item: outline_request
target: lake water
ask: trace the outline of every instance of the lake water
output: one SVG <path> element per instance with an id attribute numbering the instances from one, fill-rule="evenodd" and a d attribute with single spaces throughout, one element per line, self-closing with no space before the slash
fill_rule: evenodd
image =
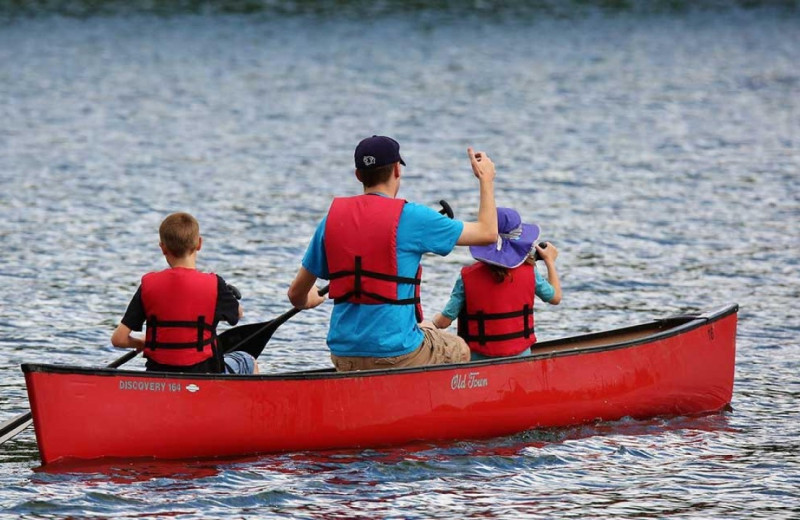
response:
<path id="1" fill-rule="evenodd" d="M 361 12 L 364 2 L 340 2 L 341 12 L 298 1 L 268 10 L 240 1 L 237 15 L 202 9 L 201 1 L 180 12 L 111 11 L 23 14 L 3 3 L 0 28 L 0 421 L 28 411 L 21 362 L 105 365 L 121 355 L 108 342 L 142 273 L 163 268 L 156 227 L 167 213 L 185 209 L 199 218 L 205 242 L 198 264 L 225 277 L 244 292 L 245 322 L 263 321 L 290 309 L 285 295 L 312 231 L 335 195 L 356 194 L 360 187 L 352 175 L 352 149 L 361 138 L 377 133 L 397 137 L 407 164 L 400 196 L 435 207 L 441 197 L 450 201 L 458 217 L 475 218 L 478 188 L 465 155 L 468 145 L 487 152 L 497 164 L 497 204 L 516 207 L 559 247 L 564 300 L 559 307 L 537 306 L 537 336 L 544 339 L 644 322 L 674 313 L 710 310 L 733 301 L 741 305 L 733 411 L 704 417 L 622 421 L 480 441 L 326 453 L 291 453 L 228 461 L 102 464 L 70 472 L 43 472 L 31 428 L 0 447 L 0 518 L 174 517 L 179 518 L 797 518 L 800 513 L 800 323 L 796 309 L 800 290 L 800 15 L 793 1 L 753 8 L 675 9 L 503 8 L 493 1 L 471 7 L 401 8 L 391 1 Z M 263 372 L 327 367 L 326 307 L 301 313 L 279 329 L 259 361 Z M 445 305 L 457 269 L 470 259 L 465 249 L 444 258 L 426 257 L 423 299 L 429 314 Z"/>

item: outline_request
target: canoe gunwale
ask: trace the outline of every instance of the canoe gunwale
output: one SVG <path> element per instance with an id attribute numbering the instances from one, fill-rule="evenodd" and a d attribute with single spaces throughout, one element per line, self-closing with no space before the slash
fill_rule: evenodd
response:
<path id="1" fill-rule="evenodd" d="M 342 378 L 372 377 L 393 374 L 406 374 L 416 372 L 429 372 L 516 363 L 525 363 L 545 359 L 603 352 L 633 347 L 669 338 L 712 323 L 739 311 L 739 305 L 734 303 L 710 312 L 701 314 L 676 315 L 636 325 L 603 331 L 545 341 L 535 344 L 531 356 L 492 359 L 456 364 L 433 365 L 418 367 L 382 369 L 353 372 L 337 372 L 332 368 L 328 368 L 272 374 L 239 375 L 231 374 L 194 374 L 171 372 L 161 372 L 33 363 L 25 363 L 21 365 L 23 373 L 41 372 L 48 373 L 76 373 L 88 375 L 116 377 L 121 375 L 156 379 L 237 380 L 259 381 L 278 380 L 308 380 Z M 656 333 L 643 335 L 634 339 L 552 351 L 543 351 L 554 348 L 580 344 L 588 340 L 597 341 L 607 338 L 647 330 L 657 328 Z"/>

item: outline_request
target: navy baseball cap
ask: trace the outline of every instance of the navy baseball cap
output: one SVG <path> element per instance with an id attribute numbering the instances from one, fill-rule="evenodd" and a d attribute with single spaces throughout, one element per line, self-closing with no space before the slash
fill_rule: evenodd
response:
<path id="1" fill-rule="evenodd" d="M 369 170 L 398 162 L 405 166 L 406 164 L 401 157 L 399 151 L 399 143 L 390 137 L 373 135 L 373 136 L 362 140 L 356 147 L 354 156 L 356 169 L 363 170 Z"/>

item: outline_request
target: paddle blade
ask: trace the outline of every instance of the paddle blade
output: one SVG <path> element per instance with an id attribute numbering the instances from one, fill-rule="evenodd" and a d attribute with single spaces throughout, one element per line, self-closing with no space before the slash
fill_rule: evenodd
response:
<path id="1" fill-rule="evenodd" d="M 243 351 L 251 354 L 254 358 L 258 358 L 280 323 L 276 323 L 277 319 L 272 321 L 256 323 L 234 327 L 223 332 L 218 335 L 218 343 L 219 347 L 223 353 L 235 351 Z"/>
<path id="2" fill-rule="evenodd" d="M 226 353 L 234 351 L 243 351 L 251 354 L 254 358 L 258 358 L 278 327 L 300 312 L 300 309 L 293 308 L 280 316 L 270 321 L 250 324 L 233 327 L 223 332 L 218 335 L 218 345 L 222 352 Z M 317 291 L 321 297 L 329 291 L 329 286 L 327 285 Z"/>

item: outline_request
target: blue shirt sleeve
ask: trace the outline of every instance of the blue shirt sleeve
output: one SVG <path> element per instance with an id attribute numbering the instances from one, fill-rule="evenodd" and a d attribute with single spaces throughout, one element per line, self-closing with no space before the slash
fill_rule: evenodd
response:
<path id="1" fill-rule="evenodd" d="M 410 202 L 407 202 L 404 207 L 398 228 L 398 249 L 419 254 L 428 252 L 443 256 L 449 254 L 453 249 L 463 229 L 463 222 L 451 219 L 426 206 Z M 402 263 L 403 259 L 397 259 Z"/>
<path id="2" fill-rule="evenodd" d="M 464 306 L 465 300 L 465 295 L 463 281 L 460 273 L 451 292 L 449 301 L 447 303 L 441 313 L 445 317 L 451 320 L 456 320 Z"/>
<path id="3" fill-rule="evenodd" d="M 327 265 L 327 261 L 324 244 L 324 234 L 327 215 L 319 224 L 310 242 L 302 261 L 302 266 L 307 270 L 318 278 L 327 279 L 329 275 Z"/>
<path id="4" fill-rule="evenodd" d="M 535 281 L 535 293 L 542 301 L 549 302 L 555 295 L 555 289 L 544 276 L 540 274 L 539 270 L 534 265 Z"/>

